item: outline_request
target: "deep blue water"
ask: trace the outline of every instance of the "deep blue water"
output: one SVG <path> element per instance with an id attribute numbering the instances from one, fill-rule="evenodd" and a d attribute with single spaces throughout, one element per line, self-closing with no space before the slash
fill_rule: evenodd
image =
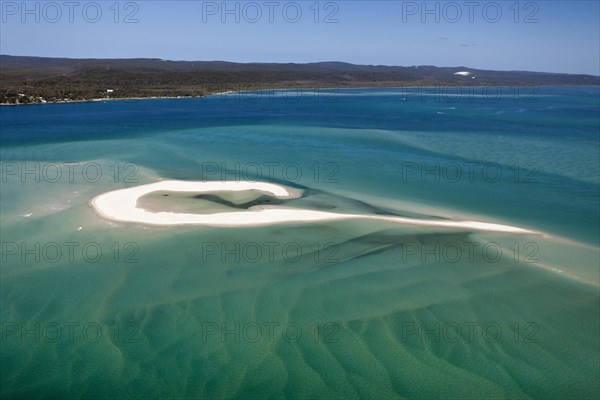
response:
<path id="1" fill-rule="evenodd" d="M 3 146 L 19 144 L 44 143 L 61 141 L 90 140 L 144 136 L 164 130 L 187 129 L 201 127 L 260 124 L 367 129 L 434 132 L 481 132 L 523 137 L 589 140 L 598 143 L 599 88 L 577 87 L 545 87 L 519 94 L 515 88 L 428 88 L 352 89 L 304 89 L 297 91 L 242 92 L 199 99 L 174 99 L 135 100 L 43 105 L 23 107 L 1 107 L 0 112 L 3 130 L 0 137 Z M 442 120 L 433 113 L 455 106 L 451 117 Z"/>

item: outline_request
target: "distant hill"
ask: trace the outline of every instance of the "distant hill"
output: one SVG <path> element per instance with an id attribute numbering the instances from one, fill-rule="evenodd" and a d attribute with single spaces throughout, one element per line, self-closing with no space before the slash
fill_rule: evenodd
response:
<path id="1" fill-rule="evenodd" d="M 222 61 L 172 61 L 156 59 L 81 59 L 30 57 L 0 55 L 0 103 L 18 104 L 65 101 L 77 101 L 101 98 L 158 97 L 179 96 L 203 96 L 221 91 L 295 87 L 359 87 L 382 86 L 453 85 L 600 85 L 600 77 L 587 75 L 514 71 L 499 71 L 479 70 L 461 66 L 457 67 L 356 65 L 340 62 L 325 62 L 301 64 L 255 63 L 234 63 Z"/>

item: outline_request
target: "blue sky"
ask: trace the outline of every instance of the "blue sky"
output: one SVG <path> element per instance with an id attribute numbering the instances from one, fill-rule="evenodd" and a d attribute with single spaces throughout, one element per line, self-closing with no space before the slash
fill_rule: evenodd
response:
<path id="1" fill-rule="evenodd" d="M 343 61 L 361 64 L 467 66 L 474 68 L 600 74 L 600 1 L 472 1 L 468 0 L 427 2 L 417 1 L 255 1 L 70 1 L 66 0 L 27 2 L 1 0 L 0 52 L 4 54 L 88 58 L 121 58 L 146 57 L 179 60 L 223 60 L 241 62 L 290 62 Z"/>

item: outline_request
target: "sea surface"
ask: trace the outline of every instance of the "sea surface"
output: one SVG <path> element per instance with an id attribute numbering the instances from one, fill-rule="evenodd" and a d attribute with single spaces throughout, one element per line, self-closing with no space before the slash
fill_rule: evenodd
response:
<path id="1" fill-rule="evenodd" d="M 430 87 L 426 88 L 306 89 L 230 93 L 191 99 L 122 100 L 0 108 L 0 239 L 1 398 L 174 398 L 409 399 L 598 398 L 600 370 L 600 90 L 596 87 Z M 498 233 L 358 220 L 236 228 L 193 226 L 156 227 L 101 219 L 88 204 L 92 198 L 104 192 L 169 179 L 204 181 L 249 180 L 281 184 L 302 194 L 290 202 L 255 193 L 154 193 L 141 198 L 138 204 L 153 211 L 214 212 L 261 207 L 296 207 L 335 212 L 491 222 L 529 229 L 533 234 Z"/>

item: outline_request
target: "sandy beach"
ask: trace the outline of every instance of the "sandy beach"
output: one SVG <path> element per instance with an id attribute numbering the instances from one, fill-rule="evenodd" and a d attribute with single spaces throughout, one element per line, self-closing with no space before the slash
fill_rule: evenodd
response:
<path id="1" fill-rule="evenodd" d="M 285 223 L 302 223 L 357 219 L 377 220 L 409 225 L 471 229 L 482 231 L 514 233 L 537 233 L 530 230 L 512 226 L 475 221 L 428 220 L 389 216 L 354 214 L 345 214 L 294 208 L 257 206 L 242 212 L 223 212 L 211 214 L 199 214 L 164 212 L 151 212 L 137 206 L 138 199 L 143 196 L 158 191 L 206 193 L 228 191 L 260 191 L 278 198 L 294 198 L 299 195 L 292 190 L 276 184 L 260 182 L 198 182 L 169 180 L 108 192 L 91 199 L 90 204 L 101 217 L 114 221 L 166 226 L 179 225 L 198 225 L 230 227 L 258 226 Z"/>

